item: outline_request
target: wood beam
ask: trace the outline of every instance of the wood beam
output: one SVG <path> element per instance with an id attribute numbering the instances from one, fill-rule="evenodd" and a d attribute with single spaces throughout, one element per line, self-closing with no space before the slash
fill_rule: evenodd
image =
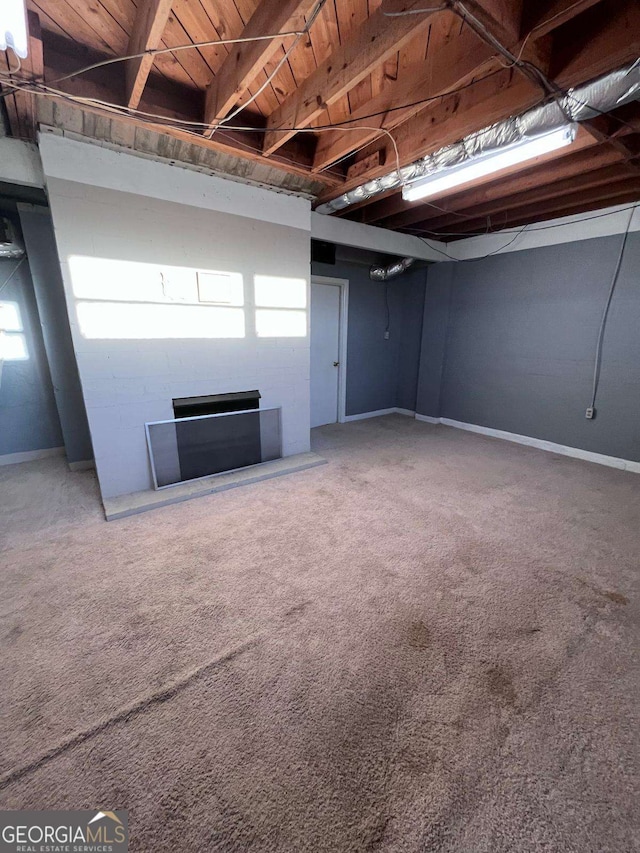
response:
<path id="1" fill-rule="evenodd" d="M 529 15 L 525 9 L 524 30 L 533 38 L 538 38 L 560 27 L 588 9 L 602 1 L 600 0 L 553 0 L 541 9 L 539 3 L 531 4 Z"/>
<path id="2" fill-rule="evenodd" d="M 522 192 L 575 175 L 579 176 L 591 170 L 621 162 L 621 156 L 616 152 L 598 144 L 586 134 L 574 143 L 581 145 L 577 150 L 557 156 L 561 153 L 557 151 L 538 159 L 533 163 L 520 165 L 512 168 L 509 173 L 503 173 L 486 178 L 472 186 L 463 188 L 433 197 L 434 202 L 443 213 L 419 202 L 404 202 L 399 194 L 364 209 L 360 220 L 368 224 L 380 224 L 384 227 L 399 228 L 426 219 L 425 214 L 455 218 L 467 208 Z"/>
<path id="3" fill-rule="evenodd" d="M 485 228 L 488 221 L 494 221 L 494 225 L 501 225 L 503 216 L 507 216 L 510 211 L 557 199 L 562 203 L 577 192 L 607 188 L 634 177 L 635 173 L 625 164 L 617 163 L 581 173 L 575 173 L 563 179 L 553 180 L 528 191 L 519 191 L 514 184 L 512 192 L 507 195 L 503 187 L 503 197 L 494 198 L 482 204 L 470 205 L 460 210 L 459 216 L 455 217 L 448 215 L 433 216 L 434 210 L 427 219 L 423 219 L 420 227 L 427 227 L 431 230 L 467 230 L 467 221 L 483 221 Z M 386 225 L 395 231 L 393 224 Z M 601 162 L 607 162 L 607 158 L 603 157 Z M 459 217 L 467 217 L 466 221 Z"/>
<path id="4" fill-rule="evenodd" d="M 505 71 L 487 80 L 482 80 L 460 93 L 446 97 L 434 107 L 430 107 L 402 124 L 394 131 L 401 167 L 469 134 L 493 123 L 521 113 L 540 102 L 541 98 L 540 90 L 528 80 L 514 77 L 514 72 Z M 585 42 L 574 42 L 575 46 L 570 56 L 561 61 L 554 77 L 557 84 L 563 88 L 577 85 L 598 75 L 608 73 L 636 59 L 640 52 L 640 5 L 634 0 L 618 0 L 616 6 L 617 14 L 599 21 L 599 29 L 592 23 L 584 35 Z M 365 176 L 365 180 L 382 176 L 394 162 L 394 148 L 388 141 L 382 141 L 375 147 L 384 148 L 387 166 Z M 328 192 L 321 197 L 319 204 L 359 185 L 361 180 L 347 180 L 338 192 Z M 364 157 L 373 150 L 370 145 L 364 152 Z M 604 2 L 601 9 L 612 11 Z M 598 6 L 590 12 L 600 11 Z M 558 65 L 554 57 L 553 64 Z"/>
<path id="5" fill-rule="evenodd" d="M 172 0 L 141 0 L 138 5 L 136 16 L 128 44 L 127 55 L 137 54 L 160 46 L 162 35 L 170 13 Z M 126 61 L 126 103 L 131 108 L 137 108 L 154 61 L 152 54 L 143 57 Z"/>
<path id="6" fill-rule="evenodd" d="M 211 123 L 225 116 L 247 90 L 249 86 L 281 47 L 283 40 L 278 38 L 268 41 L 252 41 L 234 45 L 207 90 L 205 108 L 205 121 Z M 284 31 L 301 31 L 305 25 L 305 16 L 315 4 L 315 0 L 262 0 L 248 22 L 242 33 L 242 38 L 251 38 Z"/>
<path id="7" fill-rule="evenodd" d="M 637 153 L 635 146 L 635 139 L 626 139 L 627 134 L 620 134 L 620 125 L 612 120 L 608 115 L 600 115 L 581 123 L 597 142 L 606 142 L 620 154 L 626 161 L 634 161 L 632 165 L 636 171 L 640 172 L 640 164 L 635 160 Z"/>
<path id="8" fill-rule="evenodd" d="M 548 220 L 601 210 L 604 206 L 623 205 L 629 203 L 634 203 L 640 201 L 640 185 L 631 185 L 627 182 L 626 189 L 614 188 L 611 195 L 607 194 L 606 199 L 596 193 L 592 198 L 583 197 L 564 206 L 558 207 L 558 201 L 533 212 L 530 211 L 517 216 L 510 222 L 508 228 L 515 228 Z M 454 238 L 446 237 L 447 240 L 463 239 L 473 235 L 466 232 L 459 237 Z M 477 231 L 483 233 L 482 225 Z M 431 239 L 438 239 L 424 234 Z"/>
<path id="9" fill-rule="evenodd" d="M 558 196 L 535 203 L 524 203 L 505 212 L 503 217 L 497 214 L 493 226 L 501 229 L 514 227 L 523 224 L 566 215 L 588 209 L 600 208 L 619 203 L 618 198 L 623 197 L 625 201 L 634 201 L 640 199 L 640 178 L 633 176 L 607 182 L 604 186 L 600 186 L 577 190 L 571 193 Z M 487 220 L 486 215 L 457 223 L 455 229 L 448 229 L 461 236 L 476 232 L 481 233 L 486 232 Z M 421 231 L 427 235 L 432 231 L 428 220 L 423 223 L 408 228 L 413 233 Z"/>
<path id="10" fill-rule="evenodd" d="M 311 154 L 300 144 L 309 142 L 306 138 L 291 140 L 275 158 L 264 158 L 261 148 L 262 136 L 260 132 L 245 134 L 226 130 L 209 140 L 201 134 L 158 121 L 154 123 L 141 117 L 123 114 L 116 116 L 106 112 L 97 105 L 85 100 L 78 106 L 85 112 L 117 120 L 127 126 L 153 130 L 179 140 L 245 160 L 256 162 L 334 188 L 340 185 L 343 179 L 335 174 L 311 175 Z M 145 90 L 141 108 L 150 113 L 184 121 L 200 121 L 203 104 L 202 93 L 174 82 L 152 76 Z M 116 103 L 124 83 L 124 71 L 117 64 L 108 66 L 61 82 L 57 86 L 70 95 Z M 105 56 L 80 48 L 70 40 L 51 33 L 46 33 L 45 53 L 46 59 L 45 78 L 53 80 L 68 74 L 77 68 L 100 60 Z"/>
<path id="11" fill-rule="evenodd" d="M 18 91 L 4 97 L 12 135 L 17 138 L 35 140 L 37 128 L 36 107 L 36 95 L 22 91 Z M 21 68 L 18 76 L 24 80 L 35 81 L 42 81 L 44 77 L 43 52 L 42 40 L 39 16 L 35 13 L 28 10 L 28 56 L 21 61 Z M 8 70 L 15 67 L 15 56 L 10 62 L 9 51 L 4 51 L 4 59 Z"/>
<path id="12" fill-rule="evenodd" d="M 339 129 L 319 135 L 313 167 L 318 171 L 380 136 L 380 127 L 389 131 L 419 112 L 425 107 L 424 103 L 399 109 L 397 107 L 440 95 L 481 73 L 484 65 L 488 66 L 492 57 L 492 50 L 468 29 L 460 30 L 459 19 L 446 19 L 446 31 L 439 25 L 441 21 L 434 21 L 431 28 L 429 53 L 426 61 L 406 69 L 402 77 L 388 84 L 379 95 L 365 104 L 350 116 L 351 129 Z M 356 130 L 358 124 L 368 125 L 367 130 Z M 437 39 L 437 49 L 432 49 L 433 38 Z"/>
<path id="13" fill-rule="evenodd" d="M 465 27 L 460 33 L 460 20 L 454 18 L 455 27 L 449 26 L 446 33 L 438 33 L 439 19 L 431 25 L 429 54 L 426 61 L 407 69 L 401 79 L 387 85 L 379 95 L 350 116 L 354 128 L 360 123 L 368 125 L 370 130 L 340 130 L 322 133 L 319 137 L 314 160 L 314 170 L 320 170 L 373 140 L 383 135 L 380 129 L 391 130 L 421 112 L 428 106 L 424 101 L 444 94 L 500 67 L 495 52 L 471 30 Z M 523 46 L 523 58 L 532 62 L 543 70 L 547 69 L 549 56 L 542 46 L 533 42 Z M 519 52 L 521 45 L 512 45 L 512 50 Z M 413 105 L 398 109 L 403 103 Z"/>
<path id="14" fill-rule="evenodd" d="M 556 82 L 564 88 L 587 80 L 596 78 L 637 59 L 640 54 L 640 3 L 634 0 L 605 0 L 588 11 L 581 21 L 580 38 L 562 39 L 554 53 L 551 71 Z"/>
<path id="15" fill-rule="evenodd" d="M 470 88 L 456 94 L 444 97 L 440 102 L 400 125 L 394 132 L 400 165 L 403 166 L 458 140 L 478 129 L 507 118 L 539 103 L 541 98 L 539 89 L 512 70 L 505 70 L 488 79 L 480 80 Z M 395 148 L 384 139 L 378 146 L 385 151 L 385 166 L 375 169 L 364 177 L 364 181 L 381 176 L 391 171 L 396 165 Z M 363 183 L 363 177 L 356 179 L 346 179 L 339 192 L 328 192 L 319 199 L 321 203 Z M 365 148 L 365 154 L 371 153 Z"/>
<path id="16" fill-rule="evenodd" d="M 292 127 L 306 127 L 329 106 L 338 100 L 393 54 L 420 32 L 426 30 L 432 17 L 436 12 L 398 17 L 387 17 L 381 7 L 358 28 L 354 37 L 336 49 L 268 118 L 263 152 L 270 155 L 297 132 Z M 409 5 L 415 7 L 425 0 L 410 0 Z"/>
<path id="17" fill-rule="evenodd" d="M 421 111 L 422 105 L 397 111 L 367 119 L 373 113 L 384 112 L 397 104 L 408 103 L 442 93 L 483 72 L 483 67 L 490 67 L 491 49 L 466 27 L 461 33 L 452 39 L 450 34 L 438 48 L 435 58 L 407 71 L 406 77 L 386 87 L 380 96 L 367 104 L 352 116 L 354 125 L 359 120 L 389 130 Z M 545 12 L 542 19 L 533 22 L 525 39 L 518 43 L 508 42 L 507 48 L 546 71 L 549 58 L 545 51 L 535 49 L 535 42 L 600 0 L 556 0 Z M 325 133 L 320 136 L 314 161 L 314 169 L 321 169 L 382 134 L 374 129 L 360 132 L 353 131 Z M 510 20 L 506 15 L 506 9 L 494 8 L 489 23 L 494 22 L 492 30 L 496 30 L 496 17 L 510 22 L 510 32 L 515 32 L 518 16 L 510 9 Z M 431 24 L 430 45 L 433 40 L 436 23 Z M 482 8 L 473 10 L 478 17 L 482 17 Z"/>

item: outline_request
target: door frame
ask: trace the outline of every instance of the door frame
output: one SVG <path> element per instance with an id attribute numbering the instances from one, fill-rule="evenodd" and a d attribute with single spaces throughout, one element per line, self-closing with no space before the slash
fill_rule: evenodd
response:
<path id="1" fill-rule="evenodd" d="M 311 275 L 311 285 L 316 284 L 332 285 L 340 288 L 339 335 L 338 397 L 337 423 L 346 423 L 346 393 L 348 310 L 349 279 L 347 279 L 317 275 Z M 311 324 L 311 308 L 309 315 Z"/>

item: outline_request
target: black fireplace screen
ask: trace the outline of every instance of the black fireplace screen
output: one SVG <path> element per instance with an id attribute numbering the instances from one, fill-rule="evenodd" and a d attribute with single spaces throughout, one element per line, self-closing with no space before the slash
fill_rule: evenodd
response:
<path id="1" fill-rule="evenodd" d="M 277 407 L 182 418 L 145 424 L 154 484 L 156 489 L 277 459 L 282 457 L 281 424 L 281 408 Z"/>

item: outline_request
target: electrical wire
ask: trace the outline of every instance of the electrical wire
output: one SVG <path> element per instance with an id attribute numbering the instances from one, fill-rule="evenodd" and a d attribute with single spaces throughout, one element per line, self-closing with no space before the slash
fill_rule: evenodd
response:
<path id="1" fill-rule="evenodd" d="M 12 52 L 17 63 L 16 67 L 12 69 L 9 66 L 7 74 L 12 75 L 19 73 L 22 67 L 22 63 L 21 59 L 15 51 L 11 48 Z M 7 53 L 7 65 L 8 63 L 8 51 Z"/>
<path id="2" fill-rule="evenodd" d="M 283 39 L 288 37 L 304 35 L 304 31 L 288 31 L 280 33 L 261 36 L 211 40 L 164 48 L 151 48 L 139 53 L 109 58 L 83 67 L 51 81 L 54 84 L 73 78 L 99 68 L 118 63 L 149 56 L 153 57 L 167 53 L 171 54 L 185 50 L 224 45 L 229 45 L 268 40 Z"/>
<path id="3" fill-rule="evenodd" d="M 546 26 L 553 21 L 581 5 L 582 5 L 582 0 L 575 0 L 577 1 L 567 8 L 562 8 L 560 11 L 534 26 L 527 34 L 524 38 L 517 56 L 517 60 L 520 61 L 521 59 L 529 39 L 534 32 Z"/>
<path id="4" fill-rule="evenodd" d="M 619 276 L 620 271 L 626 246 L 634 211 L 632 210 L 629 217 L 622 241 L 604 308 L 598 333 L 594 363 L 593 379 L 591 400 L 589 408 L 592 412 L 592 417 L 595 413 L 595 405 L 599 382 L 601 366 L 603 344 L 609 312 Z"/>
<path id="5" fill-rule="evenodd" d="M 168 117 L 139 110 L 134 110 L 115 104 L 97 99 L 72 95 L 35 81 L 26 85 L 18 85 L 14 82 L 10 83 L 17 91 L 25 91 L 46 96 L 58 98 L 82 105 L 95 107 L 123 117 L 151 119 L 150 123 L 157 125 L 174 127 L 193 136 L 201 142 L 202 135 L 189 130 L 194 127 L 206 129 L 211 128 L 207 123 L 185 120 L 173 120 Z M 344 131 L 359 131 L 366 130 L 373 131 L 378 135 L 387 135 L 394 149 L 397 170 L 400 170 L 400 156 L 396 141 L 390 131 L 385 128 L 366 125 L 358 125 L 353 127 L 345 127 Z M 334 131 L 333 125 L 315 127 L 279 128 L 279 132 L 288 132 L 293 129 L 297 132 L 310 133 Z M 243 130 L 264 133 L 264 128 L 230 126 L 226 130 Z M 340 173 L 335 173 L 339 178 L 344 176 Z M 259 153 L 256 149 L 247 148 Z M 310 176 L 314 174 L 309 170 Z"/>
<path id="6" fill-rule="evenodd" d="M 471 260 L 483 260 L 487 258 L 500 253 L 515 243 L 517 239 L 523 235 L 529 226 L 525 225 L 506 243 L 495 250 L 481 257 L 470 259 Z M 430 248 L 441 254 L 451 260 L 457 262 L 462 262 L 462 259 L 454 257 L 442 249 L 433 245 L 433 241 L 419 235 L 415 235 Z M 467 236 L 477 236 L 475 235 L 464 235 Z"/>
<path id="7" fill-rule="evenodd" d="M 362 121 L 433 102 L 461 92 L 495 76 L 501 73 L 499 69 L 477 77 L 470 82 L 442 93 L 374 112 L 366 114 L 357 118 L 351 118 L 325 125 L 318 125 L 311 128 L 311 130 L 329 130 L 343 128 L 358 121 Z M 209 127 L 208 123 L 177 119 L 173 120 L 169 117 L 127 108 L 120 105 L 107 102 L 101 102 L 96 99 L 82 98 L 98 103 L 106 103 L 123 111 L 128 114 L 149 116 L 174 121 L 181 124 L 186 124 L 205 128 Z M 264 128 L 243 125 L 228 127 L 229 130 L 252 132 L 264 132 Z M 295 126 L 288 126 L 274 129 L 274 131 L 289 132 L 293 131 L 300 132 L 306 128 Z M 13 81 L 7 81 L 7 88 L 20 89 Z M 26 79 L 18 82 L 34 85 L 40 82 Z M 12 90 L 0 93 L 0 99 L 12 95 Z M 57 90 L 53 90 L 72 98 L 80 98 L 69 93 Z M 25 92 L 33 90 L 24 88 Z"/>
<path id="8" fill-rule="evenodd" d="M 123 116 L 141 116 L 158 124 L 180 128 L 184 132 L 190 132 L 187 128 L 196 127 L 208 130 L 210 139 L 220 126 L 224 125 L 232 131 L 265 133 L 263 128 L 229 125 L 228 123 L 261 94 L 274 78 L 302 37 L 308 33 L 326 0 L 319 0 L 304 29 L 300 31 L 247 39 L 243 38 L 196 43 L 170 48 L 157 49 L 123 57 L 117 57 L 91 65 L 59 78 L 55 82 L 65 80 L 101 66 L 154 53 L 163 53 L 209 45 L 275 38 L 280 38 L 286 35 L 295 35 L 296 39 L 280 60 L 274 70 L 250 99 L 212 127 L 208 123 L 183 120 L 174 120 L 169 117 L 138 110 L 131 110 L 118 105 L 96 99 L 73 96 L 31 80 L 31 84 L 41 87 L 37 94 L 47 94 L 82 104 L 91 104 Z M 383 13 L 389 17 L 443 11 L 449 8 L 490 45 L 522 70 L 526 66 L 533 72 L 544 91 L 546 96 L 550 95 L 556 99 L 565 113 L 564 105 L 559 101 L 559 97 L 568 95 L 547 78 L 541 70 L 532 63 L 521 61 L 524 42 L 517 57 L 501 44 L 473 14 L 458 0 L 449 0 L 437 7 L 394 13 Z M 369 130 L 389 138 L 394 148 L 396 163 L 396 171 L 400 174 L 400 158 L 397 144 L 395 139 L 388 129 L 361 125 L 346 127 L 356 121 L 361 121 L 394 111 L 420 105 L 443 98 L 476 84 L 500 71 L 494 71 L 453 90 L 408 104 L 372 113 L 367 116 L 323 126 L 276 128 L 276 132 L 308 132 L 315 133 L 335 130 L 339 127 L 356 131 Z M 373 140 L 369 140 L 361 146 L 348 153 L 320 171 L 326 171 L 366 147 Z M 9 91 L 4 93 L 3 97 L 15 90 L 33 91 L 33 89 L 16 85 L 15 81 L 9 80 Z M 534 31 L 554 19 L 556 15 L 529 31 L 525 43 Z M 432 204 L 435 209 L 465 218 L 453 211 L 447 211 Z M 192 133 L 196 138 L 201 139 L 200 134 Z M 621 119 L 618 120 L 623 124 L 632 127 Z M 247 150 L 258 151 L 247 145 Z M 608 115 L 597 110 L 593 108 L 596 113 Z M 287 161 L 287 158 L 280 155 L 281 160 Z M 491 227 L 488 219 L 487 232 Z M 10 77 L 18 71 L 9 72 Z M 572 98 L 578 103 L 578 99 Z"/>
<path id="9" fill-rule="evenodd" d="M 596 214 L 589 216 L 585 216 L 567 221 L 549 225 L 543 225 L 536 227 L 529 227 L 529 233 L 547 230 L 567 226 L 618 214 L 628 211 L 633 211 L 640 206 L 640 203 L 623 207 L 603 213 Z M 468 238 L 480 236 L 484 236 L 488 233 L 496 234 L 504 230 L 504 227 L 498 230 L 479 232 L 454 232 L 432 231 L 425 229 L 412 228 L 408 226 L 407 229 L 416 232 L 415 236 L 420 236 L 424 234 L 431 235 L 435 237 L 442 236 L 447 236 Z"/>
<path id="10" fill-rule="evenodd" d="M 402 17 L 410 15 L 414 15 L 438 12 L 440 11 L 444 11 L 451 8 L 450 2 L 446 2 L 436 7 L 409 10 L 397 12 L 383 12 L 384 17 Z"/>
<path id="11" fill-rule="evenodd" d="M 387 280 L 385 283 L 385 293 L 384 291 L 385 298 L 386 318 L 385 339 L 387 339 L 389 335 L 390 331 L 390 316 L 389 293 L 389 285 Z"/>
<path id="12" fill-rule="evenodd" d="M 328 0 L 318 0 L 303 29 L 283 55 L 273 70 L 257 90 L 251 96 L 247 101 L 240 105 L 227 116 L 217 121 L 208 134 L 208 138 L 211 139 L 219 127 L 228 123 L 257 99 L 270 84 L 298 45 L 302 37 L 308 34 L 325 4 Z"/>

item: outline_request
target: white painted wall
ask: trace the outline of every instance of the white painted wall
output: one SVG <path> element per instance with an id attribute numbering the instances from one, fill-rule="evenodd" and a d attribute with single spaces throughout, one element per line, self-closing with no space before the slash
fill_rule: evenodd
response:
<path id="1" fill-rule="evenodd" d="M 104 156 L 115 153 L 75 142 L 65 149 L 66 140 L 55 137 L 55 148 L 43 145 L 43 160 L 61 264 L 72 333 L 103 497 L 112 497 L 152 487 L 143 423 L 173 418 L 172 398 L 259 389 L 263 407 L 283 406 L 283 450 L 286 456 L 309 450 L 309 350 L 308 317 L 310 250 L 308 201 L 234 183 L 225 189 L 228 206 L 237 211 L 248 205 L 251 217 L 220 211 L 225 202 L 216 192 L 221 180 L 133 157 L 136 170 L 152 169 L 135 180 L 136 193 L 90 184 L 92 150 L 81 150 L 82 167 L 74 173 L 84 182 L 69 180 L 78 148 L 96 150 L 96 183 L 105 183 Z M 302 337 L 260 337 L 255 329 L 265 318 L 255 306 L 255 276 L 272 276 L 281 281 L 283 294 L 292 286 L 305 298 L 305 307 L 282 311 L 302 310 Z M 237 272 L 240 283 L 236 307 L 222 308 L 198 303 L 196 271 Z M 150 178 L 172 188 L 173 202 L 159 197 L 160 188 L 145 196 Z M 115 154 L 124 165 L 120 180 L 134 182 L 126 154 Z M 236 323 L 244 323 L 244 336 L 222 337 L 237 332 Z M 193 195 L 192 177 L 201 185 L 199 197 Z M 108 179 L 115 184 L 115 172 Z"/>
<path id="2" fill-rule="evenodd" d="M 446 260 L 438 249 L 439 243 L 414 236 L 333 216 L 311 212 L 311 236 L 315 239 L 334 243 L 340 245 L 349 246 L 402 256 L 435 262 Z"/>

